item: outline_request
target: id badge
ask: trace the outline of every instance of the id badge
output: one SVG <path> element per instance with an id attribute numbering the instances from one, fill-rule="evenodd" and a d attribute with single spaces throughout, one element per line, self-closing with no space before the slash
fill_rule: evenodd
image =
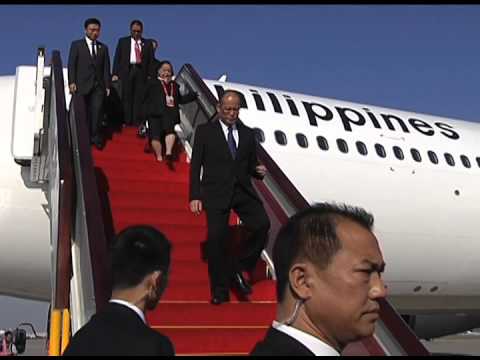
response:
<path id="1" fill-rule="evenodd" d="M 166 105 L 169 107 L 174 107 L 174 100 L 173 96 L 168 96 L 167 94 L 166 99 Z"/>

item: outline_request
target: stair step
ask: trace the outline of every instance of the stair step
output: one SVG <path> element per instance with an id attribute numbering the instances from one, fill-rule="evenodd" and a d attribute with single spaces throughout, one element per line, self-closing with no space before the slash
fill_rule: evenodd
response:
<path id="1" fill-rule="evenodd" d="M 269 303 L 225 303 L 219 306 L 208 303 L 186 303 L 162 303 L 158 305 L 155 311 L 147 314 L 148 323 L 152 326 L 226 326 L 234 324 L 244 326 L 263 326 L 270 323 L 275 317 L 276 308 Z"/>
<path id="2" fill-rule="evenodd" d="M 175 239 L 175 242 L 200 242 L 206 240 L 207 232 L 207 228 L 204 226 L 194 225 L 190 226 L 175 224 L 167 224 L 156 222 L 152 222 L 148 224 L 156 228 L 160 231 L 164 233 L 169 239 Z M 114 219 L 115 232 L 117 233 L 129 226 L 137 225 L 140 223 L 126 219 L 118 220 Z"/>
<path id="3" fill-rule="evenodd" d="M 165 180 L 161 181 L 157 180 L 142 179 L 136 179 L 118 182 L 113 179 L 109 179 L 109 193 L 119 193 L 127 195 L 132 194 L 164 194 L 181 195 L 188 198 L 189 192 L 189 188 L 185 182 L 186 181 L 173 181 Z"/>
<path id="4" fill-rule="evenodd" d="M 99 159 L 95 161 L 95 165 L 102 168 L 104 172 L 115 171 L 129 171 L 137 173 L 139 172 L 141 173 L 148 172 L 146 173 L 159 172 L 172 172 L 168 168 L 165 161 L 161 162 L 156 161 L 152 158 L 147 161 L 119 161 L 111 160 Z M 178 176 L 182 176 L 184 174 L 189 174 L 190 165 L 186 163 L 174 161 L 175 172 Z"/>
<path id="5" fill-rule="evenodd" d="M 202 247 L 200 242 L 192 242 L 190 243 L 181 243 L 179 244 L 173 243 L 172 248 L 172 252 L 171 256 L 173 261 L 202 261 Z"/>
<path id="6" fill-rule="evenodd" d="M 148 193 L 141 193 L 134 195 L 115 192 L 117 193 L 109 193 L 110 204 L 112 208 L 133 208 L 141 210 L 146 210 L 164 212 L 171 210 L 183 211 L 190 212 L 188 198 L 184 195 L 173 196 L 169 194 L 157 193 L 152 194 Z"/>
<path id="7" fill-rule="evenodd" d="M 172 281 L 167 288 L 164 295 L 162 297 L 162 301 L 210 301 L 211 297 L 210 288 L 206 282 L 202 283 L 191 278 L 191 281 L 187 281 L 175 283 Z M 276 302 L 275 285 L 272 280 L 264 280 L 252 285 L 253 290 L 252 294 L 248 297 L 248 300 L 253 301 L 261 301 Z M 241 301 L 243 300 L 236 291 L 230 289 L 230 299 L 233 301 Z"/>
<path id="8" fill-rule="evenodd" d="M 202 226 L 206 226 L 206 216 L 202 215 L 197 216 L 186 209 L 181 210 L 171 209 L 167 211 L 157 212 L 159 211 L 151 211 L 151 209 L 125 208 L 120 208 L 112 208 L 112 214 L 114 219 L 120 220 L 124 219 L 133 222 L 149 224 L 153 223 L 158 224 L 170 224 Z"/>
<path id="9" fill-rule="evenodd" d="M 139 153 L 127 153 L 115 152 L 111 152 L 104 152 L 100 154 L 102 155 L 95 156 L 95 164 L 102 162 L 122 162 L 126 163 L 135 162 L 143 162 L 147 164 L 156 164 L 156 157 L 152 154 Z M 182 154 L 179 158 L 175 159 L 175 162 L 189 164 L 186 154 Z"/>
<path id="10" fill-rule="evenodd" d="M 248 355 L 258 341 L 263 340 L 270 324 L 259 327 L 235 327 L 233 324 L 232 327 L 225 327 L 177 328 L 155 327 L 154 329 L 169 337 L 174 345 L 176 355 L 223 355 L 227 354 L 234 355 Z"/>
<path id="11" fill-rule="evenodd" d="M 150 171 L 144 170 L 146 171 L 133 172 L 126 169 L 112 169 L 104 168 L 102 169 L 107 177 L 110 183 L 117 182 L 126 182 L 142 180 L 155 181 L 161 182 L 172 181 L 178 183 L 183 183 L 188 190 L 189 182 L 188 174 L 186 171 L 180 172 L 167 170 L 166 165 L 160 164 L 158 170 Z M 165 166 L 165 170 L 159 169 Z M 148 189 L 144 189 L 144 191 L 148 191 Z"/>

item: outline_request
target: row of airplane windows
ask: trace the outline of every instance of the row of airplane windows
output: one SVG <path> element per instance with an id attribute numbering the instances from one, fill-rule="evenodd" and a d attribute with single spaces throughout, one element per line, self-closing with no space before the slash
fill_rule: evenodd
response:
<path id="1" fill-rule="evenodd" d="M 283 146 L 287 145 L 287 137 L 285 133 L 279 130 L 274 132 L 275 139 L 278 144 Z M 296 139 L 298 146 L 304 148 L 308 148 L 309 145 L 307 137 L 303 134 L 297 132 Z M 325 151 L 329 150 L 329 144 L 327 139 L 321 135 L 316 137 L 318 147 L 322 150 Z M 349 153 L 349 148 L 347 142 L 343 139 L 339 138 L 335 141 L 340 152 L 345 153 Z M 361 155 L 366 156 L 368 153 L 367 146 L 361 141 L 356 141 L 355 145 L 357 150 Z M 395 145 L 392 147 L 393 153 L 398 160 L 404 160 L 405 156 L 401 147 Z M 376 153 L 379 157 L 384 158 L 387 156 L 385 148 L 383 145 L 376 143 L 374 147 Z M 415 148 L 411 148 L 410 153 L 414 161 L 418 162 L 422 162 L 422 157 L 419 151 Z M 430 162 L 434 164 L 439 164 L 439 159 L 437 155 L 434 151 L 430 150 L 427 153 Z M 445 160 L 448 165 L 453 167 L 456 163 L 454 157 L 449 153 L 445 151 L 444 156 Z M 265 140 L 265 135 L 262 129 L 254 128 L 258 142 L 263 143 Z M 460 155 L 461 162 L 465 168 L 471 168 L 472 166 L 470 159 L 465 155 Z M 476 157 L 476 161 L 479 168 L 480 168 L 480 157 Z"/>

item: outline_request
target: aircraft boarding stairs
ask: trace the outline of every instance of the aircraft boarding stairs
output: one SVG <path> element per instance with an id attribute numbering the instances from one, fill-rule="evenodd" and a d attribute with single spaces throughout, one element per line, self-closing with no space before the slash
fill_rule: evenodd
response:
<path id="1" fill-rule="evenodd" d="M 45 134 L 41 143 L 48 139 L 52 214 L 53 281 L 50 354 L 60 354 L 68 342 L 71 328 L 74 333 L 87 321 L 93 313 L 104 306 L 110 294 L 108 259 L 108 246 L 114 235 L 129 225 L 138 224 L 151 224 L 166 234 L 173 243 L 171 271 L 168 287 L 156 310 L 147 314 L 148 323 L 153 328 L 170 337 L 178 355 L 246 355 L 264 335 L 275 316 L 274 266 L 269 255 L 273 240 L 281 225 L 295 212 L 308 206 L 307 202 L 259 144 L 259 160 L 269 169 L 263 182 L 254 181 L 255 188 L 263 200 L 272 225 L 269 243 L 253 276 L 253 293 L 248 301 L 243 301 L 231 292 L 231 302 L 217 306 L 210 304 L 207 264 L 203 258 L 202 245 L 206 238 L 205 214 L 195 217 L 188 209 L 188 179 L 191 144 L 195 127 L 214 118 L 216 99 L 191 65 L 184 65 L 176 78 L 181 87 L 199 93 L 199 98 L 194 102 L 183 106 L 181 110 L 181 123 L 176 129 L 180 142 L 176 154 L 175 171 L 170 171 L 164 164 L 154 161 L 154 156 L 144 152 L 145 140 L 138 138 L 134 128 L 125 128 L 113 133 L 102 152 L 90 147 L 86 125 L 85 107 L 80 98 L 73 97 L 66 112 L 64 80 L 59 51 L 53 51 L 51 73 L 46 104 L 51 104 L 44 124 Z M 343 353 L 350 355 L 427 355 L 427 351 L 414 334 L 386 300 L 381 305 L 381 316 L 374 336 L 348 346 Z M 246 236 L 233 213 L 231 218 L 233 242 L 240 245 Z"/>

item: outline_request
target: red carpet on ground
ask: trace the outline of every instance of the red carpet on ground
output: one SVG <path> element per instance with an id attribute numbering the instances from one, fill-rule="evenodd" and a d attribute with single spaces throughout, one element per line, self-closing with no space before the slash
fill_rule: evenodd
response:
<path id="1" fill-rule="evenodd" d="M 202 258 L 202 244 L 206 239 L 207 231 L 205 213 L 195 217 L 188 208 L 189 165 L 185 151 L 179 150 L 174 172 L 169 170 L 164 162 L 160 163 L 156 162 L 153 155 L 144 153 L 145 140 L 137 137 L 135 128 L 124 128 L 121 133 L 114 133 L 113 137 L 102 151 L 93 148 L 95 166 L 104 173 L 111 213 L 113 230 L 116 234 L 128 226 L 138 224 L 149 224 L 166 234 L 172 243 L 172 262 L 168 288 L 156 310 L 147 314 L 147 319 L 151 327 L 170 337 L 178 355 L 246 355 L 264 335 L 275 316 L 276 303 L 274 281 L 266 280 L 264 264 L 260 264 L 255 274 L 253 293 L 247 301 L 241 301 L 233 291 L 230 295 L 231 302 L 219 306 L 211 305 L 207 265 Z M 233 215 L 230 224 L 235 222 Z"/>

